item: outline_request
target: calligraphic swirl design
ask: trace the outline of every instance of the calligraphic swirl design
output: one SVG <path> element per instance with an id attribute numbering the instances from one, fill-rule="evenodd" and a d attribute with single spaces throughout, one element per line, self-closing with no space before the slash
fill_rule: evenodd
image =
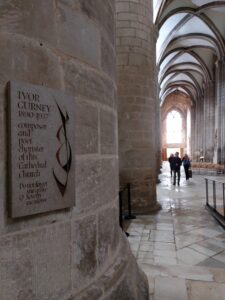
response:
<path id="1" fill-rule="evenodd" d="M 63 197 L 67 188 L 69 172 L 71 167 L 72 161 L 72 155 L 71 146 L 68 139 L 67 134 L 67 127 L 66 127 L 69 120 L 69 116 L 67 112 L 63 113 L 63 112 L 56 101 L 56 104 L 59 112 L 62 123 L 58 129 L 56 135 L 57 138 L 60 143 L 60 145 L 56 153 L 56 160 L 60 168 L 64 175 L 62 180 L 62 174 L 58 175 L 57 175 L 55 170 L 53 170 L 53 175 L 59 189 L 59 190 Z M 62 157 L 66 157 L 63 160 Z"/>

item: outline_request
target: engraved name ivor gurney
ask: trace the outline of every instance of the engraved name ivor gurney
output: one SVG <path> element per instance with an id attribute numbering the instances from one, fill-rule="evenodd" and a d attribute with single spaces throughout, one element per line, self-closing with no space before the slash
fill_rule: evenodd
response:
<path id="1" fill-rule="evenodd" d="M 71 146 L 67 136 L 67 129 L 66 127 L 69 120 L 69 116 L 66 110 L 64 113 L 55 100 L 59 112 L 62 124 L 60 126 L 57 131 L 56 136 L 58 140 L 60 143 L 60 145 L 56 153 L 56 159 L 61 171 L 59 172 L 53 169 L 53 175 L 54 177 L 60 192 L 62 196 L 64 196 L 66 189 L 68 181 L 69 172 L 71 167 L 72 159 L 72 155 Z"/>

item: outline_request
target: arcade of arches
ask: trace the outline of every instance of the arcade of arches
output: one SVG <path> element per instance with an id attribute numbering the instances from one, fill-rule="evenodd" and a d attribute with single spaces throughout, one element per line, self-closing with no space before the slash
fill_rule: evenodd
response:
<path id="1" fill-rule="evenodd" d="M 7 300 L 132 300 L 149 300 L 149 287 L 146 275 L 139 267 L 127 240 L 119 225 L 119 189 L 130 182 L 132 189 L 132 210 L 137 216 L 148 215 L 156 216 L 162 207 L 157 198 L 157 185 L 162 159 L 166 160 L 169 153 L 177 149 L 182 154 L 187 152 L 196 163 L 202 155 L 205 161 L 220 164 L 225 164 L 225 1 L 193 0 L 26 0 L 6 0 L 0 2 L 0 39 L 1 43 L 0 60 L 0 169 L 1 176 L 0 187 L 0 300 Z M 66 209 L 57 209 L 37 214 L 30 213 L 27 217 L 12 218 L 10 214 L 11 198 L 9 164 L 9 130 L 11 121 L 8 117 L 9 98 L 7 85 L 9 81 L 32 84 L 68 94 L 73 98 L 75 114 L 73 128 L 75 144 L 72 154 L 75 162 L 75 176 L 71 179 L 75 194 L 74 206 Z M 175 119 L 180 130 L 175 132 L 176 126 L 166 124 L 169 119 Z M 53 137 L 50 132 L 45 146 L 51 148 Z M 50 202 L 54 204 L 55 194 L 52 190 Z M 166 137 L 175 135 L 178 139 L 172 140 Z M 18 206 L 22 200 L 16 199 Z"/>

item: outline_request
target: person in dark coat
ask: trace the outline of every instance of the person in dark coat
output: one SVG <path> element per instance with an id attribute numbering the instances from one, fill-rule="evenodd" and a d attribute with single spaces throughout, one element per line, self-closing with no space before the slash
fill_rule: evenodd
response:
<path id="1" fill-rule="evenodd" d="M 189 169 L 191 165 L 190 162 L 190 160 L 187 154 L 185 154 L 182 160 L 183 165 L 185 173 L 186 179 L 187 181 L 189 178 Z"/>
<path id="2" fill-rule="evenodd" d="M 172 170 L 173 172 L 172 166 L 172 162 L 174 158 L 174 154 L 171 154 L 169 158 L 168 159 L 170 166 L 171 178 L 172 176 Z"/>
<path id="3" fill-rule="evenodd" d="M 178 185 L 180 185 L 180 168 L 182 164 L 182 161 L 180 157 L 179 156 L 179 152 L 177 152 L 176 151 L 175 156 L 172 161 L 172 167 L 174 174 L 174 180 L 173 185 L 177 184 L 176 183 L 176 175 L 177 173 L 178 181 Z"/>

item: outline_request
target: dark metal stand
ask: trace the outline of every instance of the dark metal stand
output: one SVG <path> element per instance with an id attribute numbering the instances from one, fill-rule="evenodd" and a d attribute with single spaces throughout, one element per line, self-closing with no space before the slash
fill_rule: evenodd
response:
<path id="1" fill-rule="evenodd" d="M 128 200 L 128 215 L 124 215 L 126 216 L 123 218 L 128 219 L 136 219 L 136 216 L 132 215 L 131 212 L 131 192 L 130 183 L 127 184 Z"/>
<path id="2" fill-rule="evenodd" d="M 119 191 L 119 222 L 120 226 L 124 232 L 123 225 L 123 201 L 122 196 L 124 191 L 127 190 L 127 198 L 128 210 L 128 214 L 124 216 L 124 219 L 128 219 L 126 220 L 132 219 L 136 219 L 136 216 L 132 215 L 131 210 L 131 186 L 129 182 L 126 186 Z M 129 236 L 129 233 L 125 231 L 126 236 Z"/>

